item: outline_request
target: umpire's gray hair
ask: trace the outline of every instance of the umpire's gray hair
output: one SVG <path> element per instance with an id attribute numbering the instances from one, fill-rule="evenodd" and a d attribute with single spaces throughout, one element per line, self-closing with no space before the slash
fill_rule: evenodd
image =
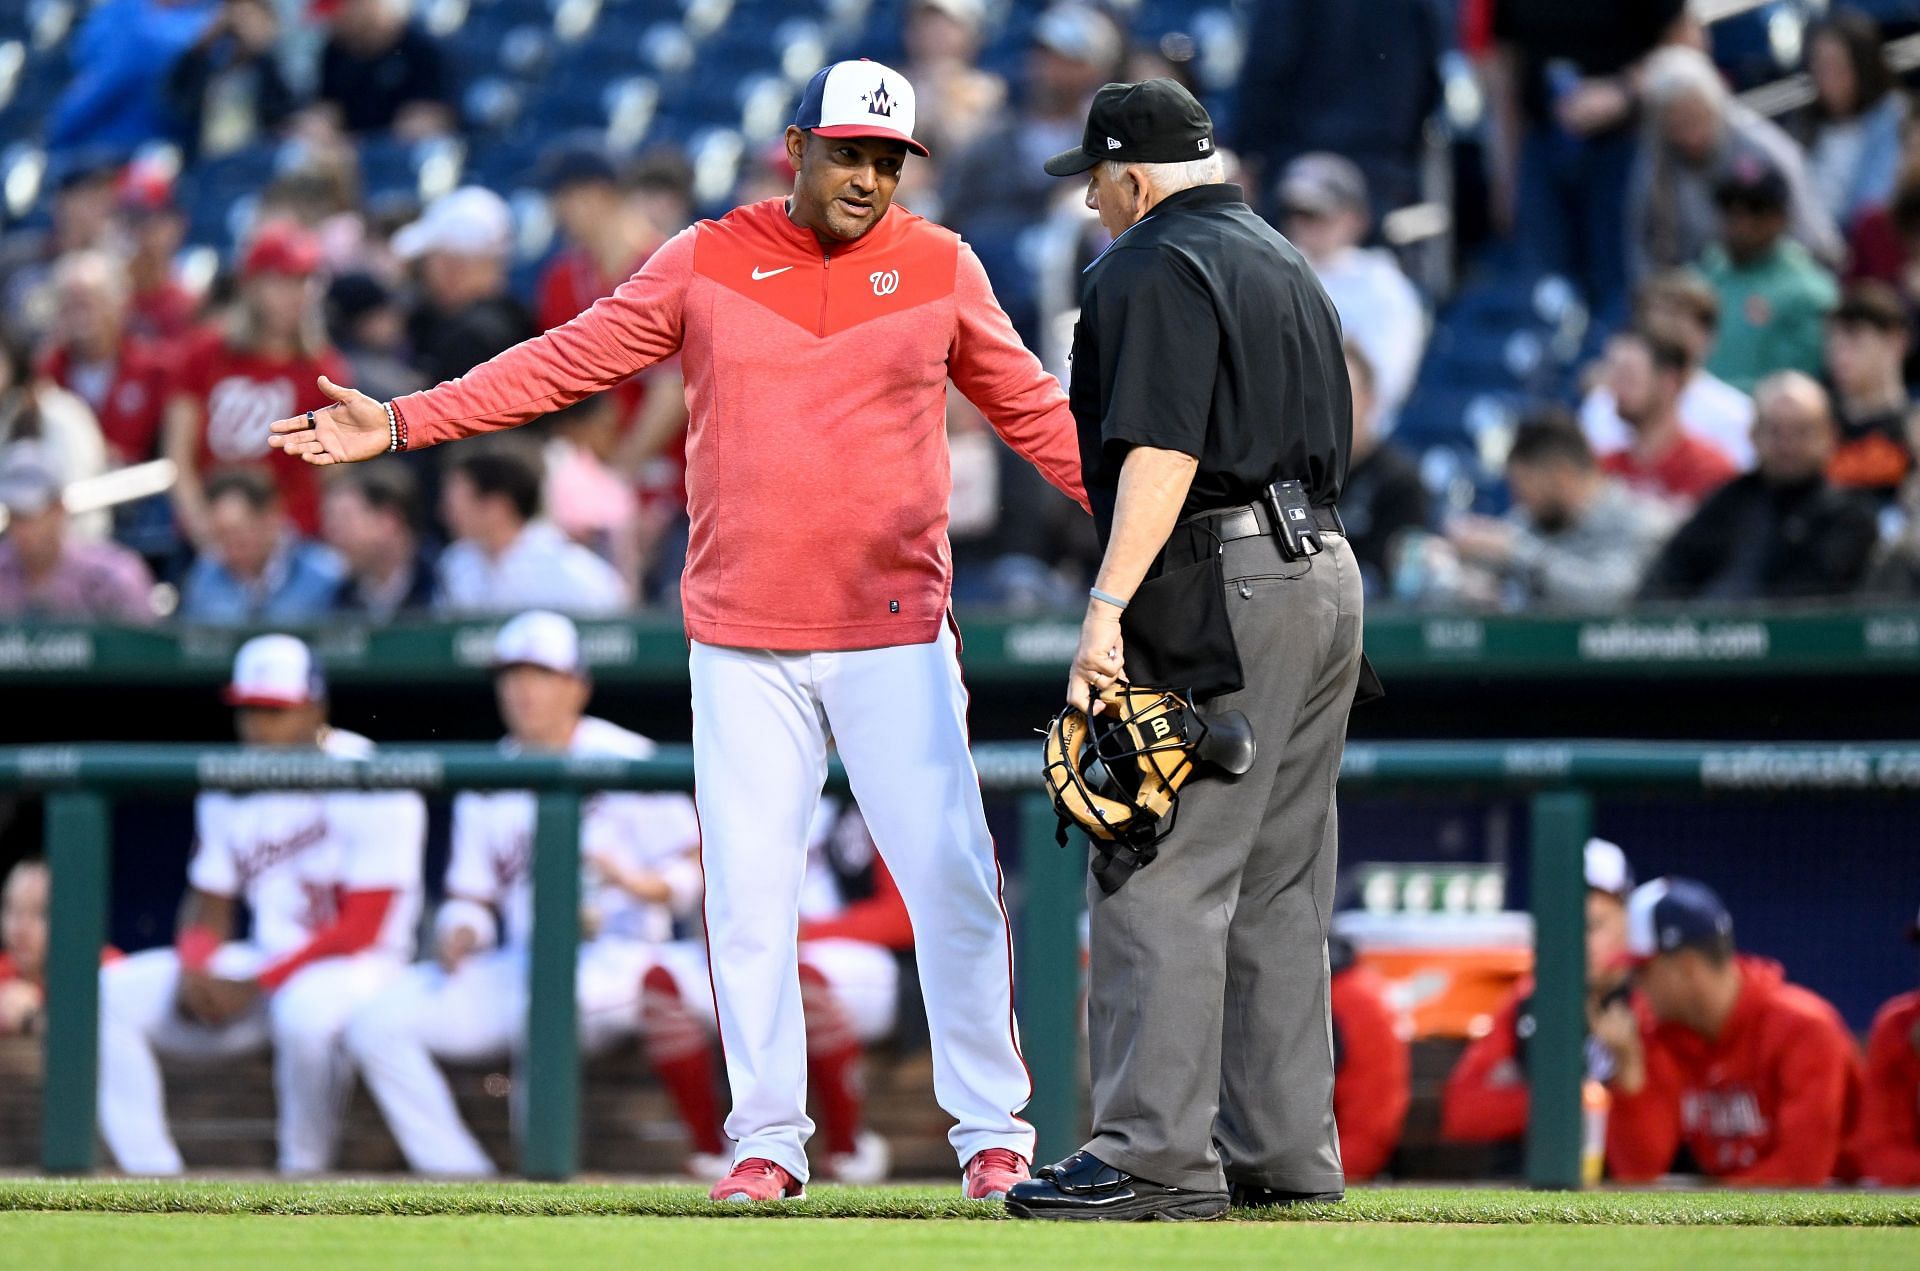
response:
<path id="1" fill-rule="evenodd" d="M 1225 160 L 1217 152 L 1195 160 L 1167 163 L 1129 164 L 1112 160 L 1103 161 L 1104 172 L 1110 180 L 1119 181 L 1131 166 L 1145 169 L 1147 182 L 1157 196 L 1161 198 L 1195 186 L 1220 183 L 1226 180 Z"/>

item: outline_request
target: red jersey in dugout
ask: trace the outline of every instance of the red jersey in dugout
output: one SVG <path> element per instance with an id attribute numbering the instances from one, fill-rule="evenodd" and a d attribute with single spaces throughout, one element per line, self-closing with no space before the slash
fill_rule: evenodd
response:
<path id="1" fill-rule="evenodd" d="M 1608 1126 L 1607 1159 L 1610 1176 L 1622 1181 L 1647 1181 L 1668 1172 L 1683 1144 L 1704 1173 L 1728 1182 L 1762 1186 L 1815 1186 L 1853 1171 L 1843 1156 L 1848 1134 L 1859 1118 L 1862 1073 L 1854 1041 L 1834 1007 L 1810 991 L 1787 983 L 1778 962 L 1743 955 L 1738 960 L 1743 980 L 1739 997 L 1719 1037 L 1710 1040 L 1676 1023 L 1658 1023 L 1643 1015 L 1642 1038 L 1646 1049 L 1647 1085 L 1631 1096 L 1614 1087 Z"/>
<path id="2" fill-rule="evenodd" d="M 1330 982 L 1330 1005 L 1336 1065 L 1334 1104 L 1341 1159 L 1349 1182 L 1366 1181 L 1386 1168 L 1398 1146 L 1411 1100 L 1410 1024 L 1400 1018 L 1387 999 L 1385 982 L 1366 965 L 1350 965 L 1335 969 Z"/>
<path id="3" fill-rule="evenodd" d="M 181 345 L 171 392 L 193 398 L 203 413 L 198 462 L 202 476 L 218 468 L 237 465 L 265 466 L 272 472 L 291 519 L 304 535 L 319 533 L 319 485 L 315 469 L 302 460 L 268 447 L 269 423 L 330 404 L 316 381 L 323 374 L 340 384 L 351 380 L 339 357 L 329 349 L 311 357 L 274 358 L 231 347 L 218 327 L 199 330 Z"/>
<path id="4" fill-rule="evenodd" d="M 1877 1015 L 1869 1035 L 1859 1131 L 1853 1147 L 1854 1162 L 1862 1179 L 1885 1186 L 1920 1187 L 1920 990 L 1890 1000 Z"/>

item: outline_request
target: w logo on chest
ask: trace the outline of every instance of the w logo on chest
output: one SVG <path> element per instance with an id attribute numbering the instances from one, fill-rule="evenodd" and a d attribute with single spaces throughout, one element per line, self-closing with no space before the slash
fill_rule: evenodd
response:
<path id="1" fill-rule="evenodd" d="M 268 426 L 273 420 L 294 414 L 294 389 L 287 379 L 260 381 L 241 376 L 233 376 L 219 381 L 207 396 L 206 443 L 217 460 L 232 461 L 250 459 L 268 453 Z"/>

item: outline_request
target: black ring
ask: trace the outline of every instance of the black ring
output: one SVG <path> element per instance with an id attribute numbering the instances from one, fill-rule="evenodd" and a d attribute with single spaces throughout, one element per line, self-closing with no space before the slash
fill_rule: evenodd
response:
<path id="1" fill-rule="evenodd" d="M 306 419 L 308 427 L 311 431 L 315 426 L 315 413 L 312 409 L 306 412 Z"/>

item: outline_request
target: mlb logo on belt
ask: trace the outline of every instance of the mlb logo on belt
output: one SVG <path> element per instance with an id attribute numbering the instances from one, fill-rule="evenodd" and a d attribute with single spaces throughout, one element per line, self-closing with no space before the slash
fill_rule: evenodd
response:
<path id="1" fill-rule="evenodd" d="M 796 110 L 794 125 L 802 129 L 833 138 L 877 137 L 904 142 L 914 153 L 924 156 L 930 152 L 912 137 L 916 119 L 915 94 L 911 83 L 896 70 L 877 62 L 862 59 L 837 62 L 817 72 L 809 83 Z"/>

